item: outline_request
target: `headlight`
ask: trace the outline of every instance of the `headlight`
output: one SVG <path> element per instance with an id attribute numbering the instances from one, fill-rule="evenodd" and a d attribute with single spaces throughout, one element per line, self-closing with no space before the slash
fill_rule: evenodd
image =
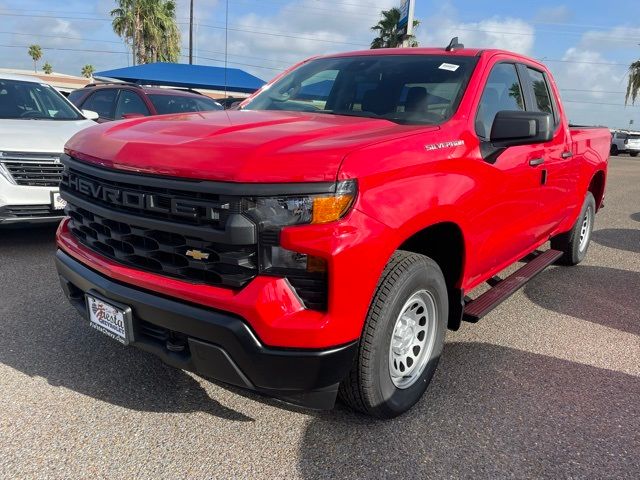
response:
<path id="1" fill-rule="evenodd" d="M 286 272 L 306 272 L 310 274 L 326 274 L 326 263 L 324 259 L 300 253 L 282 248 L 279 243 L 279 233 L 282 228 L 287 226 L 309 224 L 322 224 L 338 220 L 345 215 L 353 204 L 357 191 L 356 181 L 350 180 L 337 183 L 335 192 L 327 194 L 247 198 L 247 214 L 259 225 L 260 233 L 260 259 L 261 271 L 268 273 L 289 275 Z"/>
<path id="2" fill-rule="evenodd" d="M 337 183 L 336 193 L 316 195 L 268 197 L 259 197 L 247 199 L 248 203 L 248 209 L 247 214 L 255 220 L 265 229 L 304 224 L 321 224 L 337 220 L 344 216 L 352 205 L 355 198 L 357 189 L 355 181 L 350 180 Z"/>
<path id="3" fill-rule="evenodd" d="M 11 174 L 6 168 L 4 164 L 0 163 L 0 176 L 5 178 L 8 182 L 12 184 L 16 184 L 15 180 Z M 0 152 L 0 156 L 2 156 L 2 152 Z"/>

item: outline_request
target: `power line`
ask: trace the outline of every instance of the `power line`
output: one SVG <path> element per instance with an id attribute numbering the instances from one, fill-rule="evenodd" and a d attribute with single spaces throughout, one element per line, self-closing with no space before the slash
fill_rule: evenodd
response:
<path id="1" fill-rule="evenodd" d="M 583 92 L 588 93 L 594 93 L 615 94 L 624 94 L 627 92 L 623 91 L 614 91 L 596 90 L 582 89 L 564 88 L 560 88 L 561 91 Z"/>
<path id="2" fill-rule="evenodd" d="M 264 35 L 277 37 L 290 38 L 304 40 L 309 40 L 326 43 L 350 45 L 369 48 L 369 45 L 367 45 L 356 43 L 325 39 L 315 37 L 311 37 L 283 34 L 270 31 L 263 31 L 229 27 L 228 30 L 232 31 L 250 33 Z M 225 30 L 225 26 L 219 26 L 199 23 L 199 27 Z M 290 32 L 295 33 L 303 34 L 302 32 Z"/>
<path id="3" fill-rule="evenodd" d="M 97 53 L 120 54 L 128 55 L 128 52 L 122 51 L 99 50 L 95 49 L 83 49 L 60 47 L 53 47 L 43 46 L 41 47 L 43 50 L 66 51 L 73 51 L 80 52 Z M 0 47 L 9 48 L 30 48 L 26 45 L 14 45 L 0 44 Z"/>
<path id="4" fill-rule="evenodd" d="M 66 36 L 46 34 L 36 33 L 28 33 L 16 32 L 0 31 L 0 34 L 5 34 L 21 36 L 40 37 L 75 40 L 91 42 L 104 43 L 117 44 L 121 45 L 122 41 L 94 39 L 87 38 Z"/>
<path id="5" fill-rule="evenodd" d="M 548 59 L 544 58 L 539 60 L 544 62 L 563 63 L 570 63 L 587 64 L 596 65 L 617 66 L 621 66 L 628 67 L 629 65 L 625 63 L 606 62 L 606 61 L 601 62 L 589 61 L 564 60 L 562 59 Z"/>
<path id="6" fill-rule="evenodd" d="M 610 106 L 624 107 L 625 108 L 629 107 L 640 108 L 640 105 L 628 105 L 612 103 L 602 102 L 583 101 L 579 100 L 569 100 L 563 99 L 562 102 L 565 103 L 589 104 L 595 105 Z"/>

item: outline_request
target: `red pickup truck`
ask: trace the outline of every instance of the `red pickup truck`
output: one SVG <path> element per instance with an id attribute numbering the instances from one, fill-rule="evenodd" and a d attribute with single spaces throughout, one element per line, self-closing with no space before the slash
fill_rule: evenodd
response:
<path id="1" fill-rule="evenodd" d="M 133 119 L 96 126 L 75 135 L 67 144 L 61 193 L 68 205 L 57 235 L 57 268 L 65 294 L 96 330 L 156 355 L 170 365 L 305 406 L 330 409 L 338 396 L 351 407 L 377 417 L 393 417 L 409 409 L 423 395 L 438 363 L 447 329 L 457 330 L 463 321 L 475 322 L 550 263 L 577 264 L 586 256 L 596 211 L 603 205 L 610 139 L 608 129 L 570 128 L 553 78 L 545 66 L 529 58 L 504 51 L 467 49 L 454 43 L 445 49 L 394 49 L 352 52 L 314 58 L 296 65 L 246 100 L 237 111 L 196 113 Z M 515 274 L 502 278 L 496 275 L 518 261 L 525 263 Z M 492 287 L 480 296 L 470 292 L 486 281 Z"/>

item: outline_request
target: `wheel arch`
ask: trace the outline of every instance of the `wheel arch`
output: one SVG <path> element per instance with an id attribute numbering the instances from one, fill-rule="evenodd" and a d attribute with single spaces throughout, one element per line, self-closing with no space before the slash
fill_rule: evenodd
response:
<path id="1" fill-rule="evenodd" d="M 462 228 L 456 222 L 444 221 L 427 226 L 414 233 L 402 242 L 398 249 L 428 256 L 436 262 L 442 271 L 446 282 L 449 300 L 449 314 L 448 325 L 449 329 L 456 330 L 460 327 L 463 307 L 463 291 L 461 287 L 466 257 L 465 239 Z"/>
<path id="2" fill-rule="evenodd" d="M 603 170 L 596 171 L 591 180 L 588 189 L 589 193 L 590 191 L 594 197 L 596 205 L 596 212 L 602 207 L 602 203 L 604 198 L 605 188 L 605 174 Z"/>

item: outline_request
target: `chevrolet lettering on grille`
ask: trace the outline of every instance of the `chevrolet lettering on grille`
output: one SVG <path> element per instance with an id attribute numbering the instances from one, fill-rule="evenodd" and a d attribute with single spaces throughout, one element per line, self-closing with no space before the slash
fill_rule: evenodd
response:
<path id="1" fill-rule="evenodd" d="M 99 182 L 80 176 L 70 171 L 64 184 L 71 190 L 76 191 L 83 195 L 114 205 L 139 209 L 157 213 L 170 214 L 192 219 L 214 221 L 220 220 L 220 210 L 229 210 L 230 206 L 226 203 L 199 202 L 194 200 L 177 198 L 160 194 L 139 192 L 131 190 L 122 189 L 112 186 L 104 185 Z"/>

